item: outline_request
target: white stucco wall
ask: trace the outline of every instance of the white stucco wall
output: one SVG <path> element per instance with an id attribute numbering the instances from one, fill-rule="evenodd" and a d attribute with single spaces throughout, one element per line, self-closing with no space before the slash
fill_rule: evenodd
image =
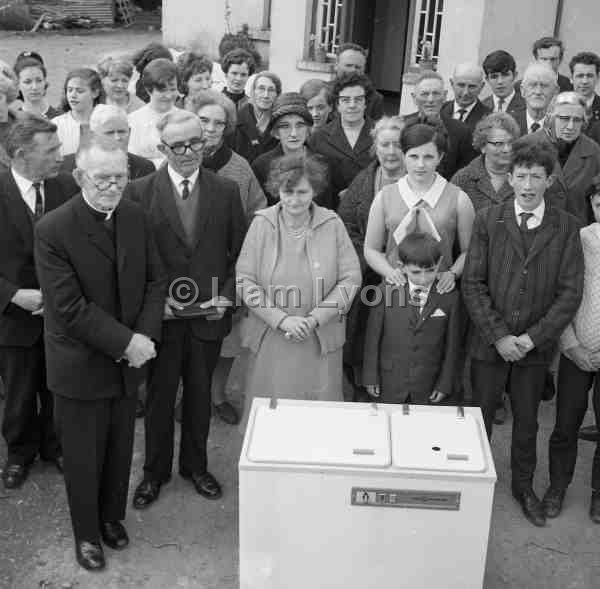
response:
<path id="1" fill-rule="evenodd" d="M 218 58 L 218 44 L 226 30 L 225 15 L 225 0 L 163 0 L 163 8 L 162 12 L 163 22 L 162 26 L 164 42 L 169 46 L 178 47 L 194 46 L 206 52 L 213 58 Z M 261 28 L 263 15 L 264 0 L 230 0 L 232 32 L 237 32 L 242 25 L 246 23 L 252 28 Z"/>

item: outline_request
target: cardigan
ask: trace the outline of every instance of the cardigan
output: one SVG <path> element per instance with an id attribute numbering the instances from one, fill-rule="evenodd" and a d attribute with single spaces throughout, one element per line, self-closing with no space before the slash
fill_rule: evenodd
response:
<path id="1" fill-rule="evenodd" d="M 345 340 L 345 316 L 361 284 L 361 273 L 357 256 L 342 222 L 335 212 L 312 204 L 312 218 L 306 238 L 306 247 L 314 285 L 311 315 L 319 322 L 316 332 L 323 355 L 342 347 Z M 268 329 L 276 329 L 286 316 L 285 312 L 273 304 L 269 291 L 272 286 L 272 277 L 280 250 L 279 212 L 282 205 L 278 204 L 257 212 L 247 234 L 236 264 L 236 291 L 250 311 L 242 327 L 242 345 L 257 353 L 263 337 Z"/>
<path id="2" fill-rule="evenodd" d="M 567 327 L 561 337 L 560 344 L 561 350 L 567 350 L 580 344 L 592 353 L 600 353 L 600 223 L 596 222 L 589 226 L 582 228 L 580 232 L 584 258 L 584 275 L 582 300 L 573 320 Z"/>
<path id="3" fill-rule="evenodd" d="M 483 361 L 496 362 L 502 360 L 494 344 L 504 336 L 528 333 L 535 346 L 518 364 L 549 364 L 554 356 L 559 337 L 573 317 L 581 301 L 583 285 L 583 255 L 577 219 L 556 207 L 547 204 L 543 219 L 532 247 L 525 254 L 522 236 L 516 221 L 513 199 L 504 203 L 485 208 L 477 213 L 463 273 L 461 285 L 465 303 L 472 321 L 469 347 L 472 357 Z"/>

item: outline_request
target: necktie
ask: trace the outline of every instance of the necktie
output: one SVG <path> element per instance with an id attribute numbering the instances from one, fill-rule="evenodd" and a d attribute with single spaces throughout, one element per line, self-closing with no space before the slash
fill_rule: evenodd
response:
<path id="1" fill-rule="evenodd" d="M 413 309 L 413 313 L 416 318 L 420 316 L 424 301 L 423 300 L 425 292 L 421 287 L 415 287 L 410 294 L 410 303 Z"/>
<path id="2" fill-rule="evenodd" d="M 527 231 L 528 229 L 528 220 L 534 216 L 532 213 L 522 212 L 519 215 L 521 219 L 520 225 L 519 226 L 522 232 L 523 231 Z"/>
<path id="3" fill-rule="evenodd" d="M 44 213 L 44 206 L 43 199 L 41 191 L 41 182 L 36 182 L 32 184 L 32 185 L 35 190 L 35 200 L 34 217 L 35 222 L 40 219 Z"/>
<path id="4" fill-rule="evenodd" d="M 499 97 L 498 102 L 497 112 L 504 112 L 505 98 L 500 98 Z"/>
<path id="5" fill-rule="evenodd" d="M 459 118 L 460 121 L 463 122 L 466 114 L 467 110 L 463 108 L 462 108 L 458 110 Z"/>
<path id="6" fill-rule="evenodd" d="M 533 133 L 537 131 L 541 126 L 538 122 L 534 122 L 531 126 L 530 131 L 530 133 Z"/>
<path id="7" fill-rule="evenodd" d="M 190 196 L 189 183 L 191 182 L 187 179 L 184 179 L 181 184 L 183 185 L 182 194 L 182 199 L 185 200 Z"/>

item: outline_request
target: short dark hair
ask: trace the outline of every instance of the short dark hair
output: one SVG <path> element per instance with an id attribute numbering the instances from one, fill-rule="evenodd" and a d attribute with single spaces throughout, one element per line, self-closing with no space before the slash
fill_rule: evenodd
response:
<path id="1" fill-rule="evenodd" d="M 596 196 L 600 195 L 600 177 L 596 176 L 592 181 L 593 183 L 586 195 L 586 214 L 587 222 L 591 223 L 595 222 L 594 210 L 592 205 L 592 201 Z"/>
<path id="2" fill-rule="evenodd" d="M 169 82 L 173 80 L 177 81 L 177 69 L 175 65 L 172 61 L 162 58 L 151 61 L 145 68 L 142 74 L 142 83 L 148 94 L 151 94 L 154 89 L 160 90 L 164 90 Z"/>
<path id="3" fill-rule="evenodd" d="M 213 65 L 212 60 L 208 58 L 208 56 L 190 51 L 181 55 L 177 62 L 178 77 L 180 90 L 186 96 L 188 92 L 188 82 L 191 77 L 197 74 L 207 72 L 212 75 Z"/>
<path id="4" fill-rule="evenodd" d="M 576 64 L 592 65 L 595 66 L 597 76 L 600 72 L 600 57 L 596 53 L 592 52 L 580 52 L 573 56 L 569 63 L 569 68 L 572 75 Z"/>
<path id="5" fill-rule="evenodd" d="M 559 47 L 559 59 L 562 60 L 564 53 L 564 46 L 562 41 L 557 38 L 553 37 L 546 36 L 539 39 L 535 41 L 532 47 L 532 53 L 534 58 L 538 59 L 538 51 L 541 49 L 549 49 L 553 47 Z"/>
<path id="6" fill-rule="evenodd" d="M 299 92 L 307 102 L 319 94 L 324 90 L 325 92 L 325 99 L 330 106 L 334 105 L 331 89 L 331 85 L 326 81 L 319 79 L 309 79 L 301 85 Z"/>
<path id="7" fill-rule="evenodd" d="M 92 92 L 97 92 L 97 95 L 93 102 L 94 106 L 104 102 L 105 95 L 101 79 L 97 71 L 90 68 L 77 68 L 67 73 L 63 88 L 63 96 L 61 106 L 64 113 L 65 112 L 72 110 L 67 100 L 67 87 L 70 80 L 74 78 L 80 78 L 86 82 Z"/>
<path id="8" fill-rule="evenodd" d="M 339 57 L 343 53 L 350 50 L 358 52 L 362 54 L 366 58 L 368 54 L 367 50 L 359 44 L 351 42 L 346 42 L 339 45 L 335 54 Z"/>
<path id="9" fill-rule="evenodd" d="M 446 131 L 441 121 L 440 124 L 435 126 L 431 124 L 421 123 L 416 123 L 406 126 L 402 131 L 400 137 L 400 148 L 405 155 L 409 150 L 426 144 L 432 142 L 435 144 L 440 155 L 446 153 L 448 140 Z"/>
<path id="10" fill-rule="evenodd" d="M 493 73 L 501 73 L 505 74 L 511 72 L 514 74 L 516 71 L 516 63 L 514 57 L 506 51 L 502 50 L 497 50 L 487 55 L 483 62 L 482 66 L 486 76 L 488 76 Z"/>
<path id="11" fill-rule="evenodd" d="M 400 243 L 397 247 L 396 251 L 398 259 L 404 264 L 409 264 L 414 265 L 420 268 L 430 268 L 438 264 L 442 256 L 442 251 L 439 243 L 431 234 L 423 232 L 414 232 L 408 234 Z"/>
<path id="12" fill-rule="evenodd" d="M 278 199 L 280 190 L 289 190 L 295 187 L 302 178 L 306 178 L 314 190 L 315 196 L 323 192 L 329 183 L 327 166 L 316 157 L 292 154 L 288 154 L 276 159 L 272 162 L 267 183 L 267 190 L 274 198 Z"/>
<path id="13" fill-rule="evenodd" d="M 334 103 L 337 103 L 341 91 L 348 87 L 359 86 L 365 90 L 365 98 L 367 103 L 373 93 L 373 86 L 371 81 L 366 75 L 353 72 L 346 72 L 348 73 L 343 73 L 335 78 L 333 85 L 332 93 L 334 101 Z"/>
<path id="14" fill-rule="evenodd" d="M 18 149 L 33 145 L 35 135 L 39 133 L 54 133 L 58 130 L 56 125 L 44 117 L 27 113 L 23 113 L 16 120 L 9 129 L 6 142 L 6 151 L 10 159 L 14 157 Z"/>
<path id="15" fill-rule="evenodd" d="M 552 174 L 557 160 L 557 151 L 549 142 L 536 140 L 526 136 L 520 138 L 513 143 L 511 171 L 512 173 L 516 167 L 523 167 L 530 168 L 534 166 L 542 166 L 545 170 L 548 177 Z"/>
<path id="16" fill-rule="evenodd" d="M 251 53 L 244 49 L 240 48 L 236 48 L 228 52 L 223 58 L 221 66 L 224 73 L 227 74 L 231 65 L 239 65 L 246 63 L 250 76 L 256 71 L 256 62 Z"/>

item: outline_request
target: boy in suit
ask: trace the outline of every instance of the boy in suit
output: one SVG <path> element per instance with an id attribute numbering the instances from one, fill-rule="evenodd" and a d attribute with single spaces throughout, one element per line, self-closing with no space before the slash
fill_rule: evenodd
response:
<path id="1" fill-rule="evenodd" d="M 367 326 L 363 368 L 363 382 L 371 396 L 378 398 L 385 403 L 413 403 L 420 404 L 439 403 L 451 394 L 460 350 L 460 298 L 457 291 L 441 294 L 437 292 L 436 282 L 442 256 L 439 243 L 430 233 L 411 233 L 398 245 L 397 252 L 407 279 L 405 286 L 398 288 L 388 284 L 382 285 L 375 306 L 371 309 Z"/>
<path id="2" fill-rule="evenodd" d="M 512 167 L 508 177 L 516 198 L 481 210 L 476 216 L 462 279 L 462 289 L 466 306 L 472 320 L 469 348 L 473 394 L 480 404 L 489 437 L 498 395 L 505 389 L 509 392 L 514 417 L 511 450 L 512 491 L 527 519 L 537 526 L 544 526 L 546 519 L 543 506 L 533 491 L 532 482 L 536 466 L 537 416 L 545 385 L 548 367 L 555 357 L 558 339 L 576 312 L 581 300 L 583 284 L 583 254 L 576 218 L 544 201 L 544 192 L 552 184 L 556 155 L 552 147 L 526 137 L 514 142 Z"/>

